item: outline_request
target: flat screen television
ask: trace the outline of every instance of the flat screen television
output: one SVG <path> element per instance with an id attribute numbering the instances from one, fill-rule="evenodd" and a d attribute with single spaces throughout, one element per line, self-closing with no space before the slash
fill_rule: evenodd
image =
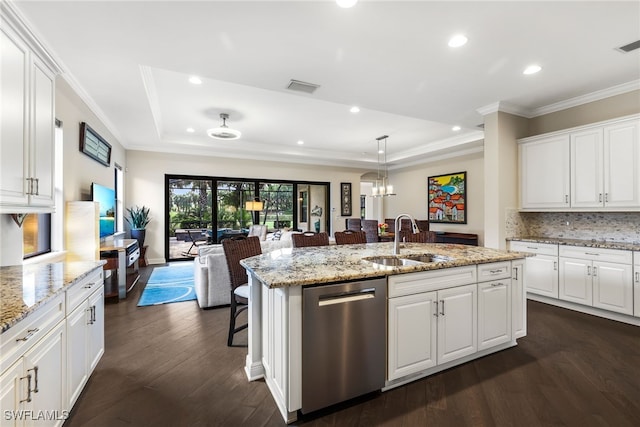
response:
<path id="1" fill-rule="evenodd" d="M 100 238 L 102 239 L 115 233 L 116 207 L 116 197 L 115 190 L 96 183 L 92 183 L 92 200 L 99 203 L 99 230 Z"/>

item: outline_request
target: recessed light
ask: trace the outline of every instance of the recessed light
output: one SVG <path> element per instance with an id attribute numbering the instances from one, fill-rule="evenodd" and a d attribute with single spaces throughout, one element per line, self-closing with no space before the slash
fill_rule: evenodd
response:
<path id="1" fill-rule="evenodd" d="M 190 127 L 186 129 L 186 132 L 190 133 L 194 133 L 195 131 L 195 129 L 191 127 Z"/>
<path id="2" fill-rule="evenodd" d="M 350 8 L 354 6 L 357 2 L 359 0 L 336 0 L 337 5 L 343 8 Z"/>
<path id="3" fill-rule="evenodd" d="M 297 143 L 299 145 L 303 145 L 304 143 L 304 141 L 302 140 L 298 140 Z"/>
<path id="4" fill-rule="evenodd" d="M 452 131 L 460 131 L 461 129 L 461 127 L 457 125 L 452 127 Z"/>
<path id="5" fill-rule="evenodd" d="M 461 34 L 459 34 L 454 36 L 449 40 L 448 45 L 451 47 L 458 47 L 462 46 L 466 44 L 468 40 L 467 37 Z"/>
<path id="6" fill-rule="evenodd" d="M 523 72 L 523 74 L 528 75 L 534 74 L 539 72 L 540 70 L 541 72 L 542 67 L 536 64 L 532 64 L 534 65 L 529 65 Z"/>
<path id="7" fill-rule="evenodd" d="M 196 85 L 202 84 L 202 80 L 198 77 L 196 76 L 192 76 L 189 78 L 189 82 Z"/>
<path id="8" fill-rule="evenodd" d="M 350 112 L 352 113 L 356 113 L 360 112 L 360 111 L 359 107 L 355 106 L 354 106 L 350 108 Z"/>

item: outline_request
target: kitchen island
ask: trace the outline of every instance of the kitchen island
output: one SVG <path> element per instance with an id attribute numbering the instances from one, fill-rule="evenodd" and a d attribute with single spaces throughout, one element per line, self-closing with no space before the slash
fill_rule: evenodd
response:
<path id="1" fill-rule="evenodd" d="M 526 315 L 523 282 L 524 254 L 479 247 L 445 244 L 403 244 L 399 255 L 391 255 L 393 243 L 373 243 L 358 245 L 332 245 L 323 247 L 283 249 L 240 261 L 249 275 L 249 341 L 245 370 L 250 381 L 264 377 L 285 421 L 292 422 L 297 419 L 298 410 L 305 412 L 304 382 L 309 380 L 304 375 L 303 342 L 313 341 L 313 337 L 303 337 L 309 309 L 303 309 L 304 294 L 312 289 L 355 283 L 363 285 L 364 291 L 371 291 L 367 284 L 380 279 L 385 281 L 383 313 L 384 355 L 374 355 L 382 360 L 384 376 L 380 390 L 387 390 L 482 356 L 516 345 L 516 338 L 526 335 Z M 371 352 L 362 352 L 361 365 L 368 366 Z M 335 321 L 331 333 L 339 334 L 353 325 L 335 328 Z M 352 333 L 349 340 L 360 339 L 365 333 Z M 328 346 L 324 351 L 333 352 L 341 350 Z"/>

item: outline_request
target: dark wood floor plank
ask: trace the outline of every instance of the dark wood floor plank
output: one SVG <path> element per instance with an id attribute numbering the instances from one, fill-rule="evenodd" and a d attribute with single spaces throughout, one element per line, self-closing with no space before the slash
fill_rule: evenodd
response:
<path id="1" fill-rule="evenodd" d="M 520 340 L 517 346 L 384 393 L 375 393 L 300 418 L 294 425 L 319 427 L 338 426 L 589 426 L 640 426 L 640 328 L 531 301 L 528 305 L 528 336 Z M 148 307 L 136 307 L 137 301 L 153 267 L 141 269 L 142 279 L 125 300 L 105 307 L 105 353 L 64 427 L 177 426 L 283 426 L 282 418 L 264 381 L 248 382 L 244 370 L 247 338 L 246 330 L 234 338 L 235 347 L 226 347 L 229 307 L 201 310 L 195 301 Z"/>

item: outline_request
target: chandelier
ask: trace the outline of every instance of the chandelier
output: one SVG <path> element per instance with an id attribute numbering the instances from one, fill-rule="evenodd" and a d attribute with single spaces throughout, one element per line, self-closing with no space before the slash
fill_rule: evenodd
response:
<path id="1" fill-rule="evenodd" d="M 393 191 L 393 186 L 388 181 L 388 174 L 386 158 L 387 148 L 387 141 L 388 135 L 384 135 L 376 138 L 378 149 L 377 178 L 372 189 L 372 197 L 382 197 L 396 195 Z"/>

